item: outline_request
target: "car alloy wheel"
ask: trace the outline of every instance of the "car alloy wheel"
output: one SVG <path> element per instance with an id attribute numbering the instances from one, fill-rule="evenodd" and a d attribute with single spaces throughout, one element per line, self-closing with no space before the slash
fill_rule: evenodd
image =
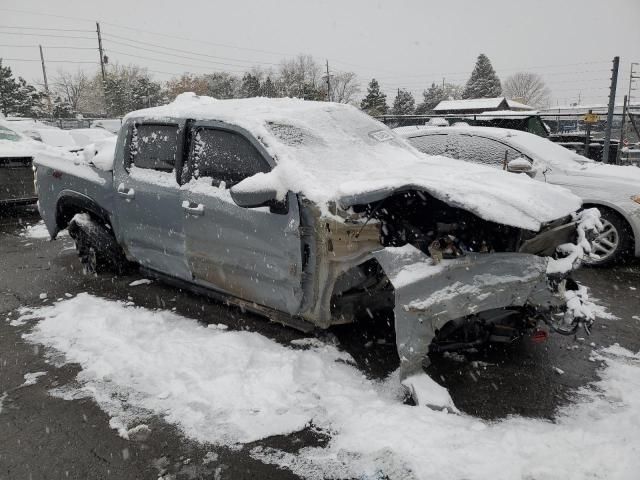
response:
<path id="1" fill-rule="evenodd" d="M 592 256 L 587 258 L 585 262 L 594 264 L 605 261 L 616 254 L 620 243 L 620 239 L 618 229 L 610 222 L 606 218 L 602 218 L 603 229 L 592 242 Z"/>

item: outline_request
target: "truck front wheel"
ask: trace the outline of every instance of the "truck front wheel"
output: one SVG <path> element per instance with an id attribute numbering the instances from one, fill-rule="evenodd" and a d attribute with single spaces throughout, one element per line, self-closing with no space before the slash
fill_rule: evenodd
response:
<path id="1" fill-rule="evenodd" d="M 72 218 L 68 225 L 69 236 L 75 241 L 76 248 L 85 274 L 97 274 L 107 272 L 112 272 L 118 274 L 123 274 L 131 266 L 109 227 L 96 220 L 86 213 L 78 213 Z"/>

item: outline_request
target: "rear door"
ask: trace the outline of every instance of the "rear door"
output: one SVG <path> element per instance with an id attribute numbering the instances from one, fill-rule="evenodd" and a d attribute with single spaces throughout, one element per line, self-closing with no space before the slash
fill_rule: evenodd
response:
<path id="1" fill-rule="evenodd" d="M 278 207 L 242 208 L 233 202 L 228 189 L 243 179 L 271 169 L 274 163 L 262 146 L 245 131 L 216 122 L 195 123 L 190 131 L 191 145 L 187 161 L 182 196 L 185 220 L 186 253 L 193 277 L 196 282 L 237 297 L 292 314 L 298 311 L 302 299 L 301 280 L 301 243 L 299 230 L 300 220 L 297 198 L 292 192 L 288 195 L 286 205 Z"/>
<path id="2" fill-rule="evenodd" d="M 179 187 L 176 173 L 181 163 L 184 146 L 185 121 L 178 122 L 140 122 L 130 125 L 124 149 L 124 159 L 114 163 L 114 172 L 116 233 L 120 242 L 132 257 L 143 266 L 178 278 L 190 280 L 191 276 L 186 262 L 185 251 L 183 216 Z"/>

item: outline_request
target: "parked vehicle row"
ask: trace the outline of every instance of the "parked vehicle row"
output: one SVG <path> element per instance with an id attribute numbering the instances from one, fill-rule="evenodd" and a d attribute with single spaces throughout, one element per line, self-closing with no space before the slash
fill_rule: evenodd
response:
<path id="1" fill-rule="evenodd" d="M 14 120 L 9 122 L 0 120 L 0 204 L 27 204 L 36 202 L 37 198 L 35 193 L 32 163 L 35 156 L 48 150 L 51 153 L 68 153 L 79 152 L 89 145 L 111 138 L 116 138 L 113 134 L 103 129 L 97 128 L 64 130 L 31 120 Z M 74 157 L 68 157 L 72 162 Z"/>
<path id="2" fill-rule="evenodd" d="M 545 323 L 557 330 L 573 331 L 585 319 L 578 308 L 566 309 L 567 292 L 577 288 L 568 276 L 583 252 L 585 229 L 574 213 L 583 206 L 581 200 L 566 189 L 482 166 L 420 154 L 396 134 L 357 109 L 344 105 L 288 99 L 216 100 L 184 93 L 171 104 L 128 114 L 115 144 L 107 142 L 94 155 L 102 161 L 69 162 L 51 155 L 39 156 L 35 161 L 40 213 L 52 237 L 68 227 L 86 271 L 125 268 L 131 262 L 167 282 L 231 302 L 303 330 L 393 316 L 402 380 L 420 403 L 426 384 L 432 393 L 435 384 L 425 377 L 422 367 L 428 353 L 481 345 L 489 341 L 511 341 Z M 566 262 L 555 260 L 557 247 L 577 242 Z"/>

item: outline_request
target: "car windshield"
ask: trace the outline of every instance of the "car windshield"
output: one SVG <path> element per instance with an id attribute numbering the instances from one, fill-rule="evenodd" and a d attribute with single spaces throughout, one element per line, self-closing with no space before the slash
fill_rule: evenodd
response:
<path id="1" fill-rule="evenodd" d="M 20 135 L 13 131 L 7 128 L 0 125 L 0 140 L 18 141 L 22 140 L 21 139 Z"/>

